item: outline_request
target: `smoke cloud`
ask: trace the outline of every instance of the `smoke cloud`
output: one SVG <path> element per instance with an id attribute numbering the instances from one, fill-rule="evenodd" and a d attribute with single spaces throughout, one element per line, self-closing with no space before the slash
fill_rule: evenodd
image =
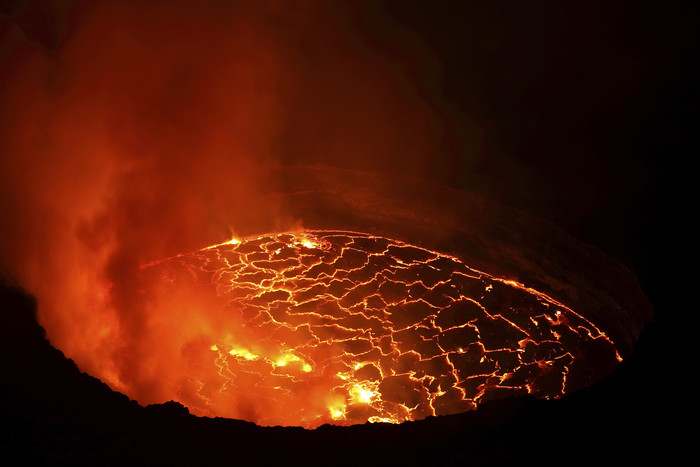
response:
<path id="1" fill-rule="evenodd" d="M 351 7 L 320 2 L 47 2 L 39 22 L 27 27 L 25 5 L 3 17 L 0 86 L 0 207 L 4 216 L 0 236 L 0 264 L 3 273 L 38 297 L 40 320 L 51 342 L 86 371 L 102 378 L 118 389 L 131 388 L 143 403 L 160 402 L 172 396 L 152 387 L 169 369 L 156 370 L 140 363 L 140 357 L 158 347 L 150 310 L 156 305 L 145 278 L 134 275 L 140 264 L 226 240 L 240 228 L 240 222 L 262 191 L 265 167 L 280 164 L 324 164 L 420 172 L 440 140 L 442 120 L 414 82 L 410 70 L 374 50 L 358 28 L 357 16 Z"/>

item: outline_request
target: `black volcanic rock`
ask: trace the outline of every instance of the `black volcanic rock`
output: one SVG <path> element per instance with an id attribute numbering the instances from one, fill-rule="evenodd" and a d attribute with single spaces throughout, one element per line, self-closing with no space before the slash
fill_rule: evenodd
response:
<path id="1" fill-rule="evenodd" d="M 648 325 L 637 346 L 637 350 L 604 381 L 559 400 L 535 400 L 529 397 L 513 397 L 485 403 L 478 410 L 458 415 L 435 417 L 399 425 L 371 424 L 343 427 L 325 425 L 315 430 L 287 427 L 259 427 L 250 422 L 193 417 L 177 401 L 141 407 L 97 380 L 81 372 L 45 339 L 42 328 L 35 322 L 35 302 L 16 287 L 2 286 L 0 290 L 0 336 L 1 368 L 0 381 L 2 430 L 0 445 L 5 456 L 46 464 L 161 464 L 178 465 L 232 463 L 243 465 L 271 463 L 319 465 L 395 464 L 418 465 L 533 465 L 574 465 L 614 458 L 627 463 L 644 459 L 646 452 L 630 448 L 640 443 L 656 443 L 655 431 L 647 429 L 660 411 L 651 404 L 649 389 L 637 384 L 651 352 L 644 347 L 653 341 L 654 328 Z"/>

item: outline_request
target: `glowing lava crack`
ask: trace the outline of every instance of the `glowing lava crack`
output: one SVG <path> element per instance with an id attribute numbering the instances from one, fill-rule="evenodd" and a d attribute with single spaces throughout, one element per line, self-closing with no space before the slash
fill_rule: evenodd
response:
<path id="1" fill-rule="evenodd" d="M 457 258 L 390 239 L 353 232 L 317 231 L 273 234 L 232 241 L 142 266 L 142 273 L 158 283 L 158 300 L 180 320 L 187 343 L 180 349 L 185 362 L 176 390 L 178 400 L 200 415 L 245 419 L 264 425 L 317 426 L 326 423 L 345 425 L 379 421 L 395 423 L 470 410 L 485 400 L 516 393 L 555 398 L 590 383 L 597 373 L 609 371 L 621 360 L 611 341 L 593 324 L 557 301 L 515 282 L 497 278 L 468 267 Z"/>

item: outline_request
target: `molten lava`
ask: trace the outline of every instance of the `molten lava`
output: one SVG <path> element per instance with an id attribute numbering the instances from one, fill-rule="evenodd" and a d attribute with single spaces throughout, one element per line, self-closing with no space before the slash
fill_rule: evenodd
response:
<path id="1" fill-rule="evenodd" d="M 175 398 L 199 415 L 246 419 L 262 425 L 317 426 L 326 423 L 346 425 L 368 422 L 398 422 L 467 411 L 486 400 L 519 393 L 554 399 L 591 382 L 595 375 L 612 369 L 621 358 L 609 338 L 590 322 L 562 304 L 530 288 L 471 269 L 455 257 L 383 237 L 354 232 L 310 231 L 302 233 L 271 234 L 231 241 L 141 266 L 141 273 L 157 284 L 158 315 L 150 323 L 155 338 L 177 342 L 166 362 L 162 357 L 143 355 L 146 368 L 167 364 L 178 374 L 160 384 L 163 399 Z M 139 400 L 127 382 L 112 381 L 113 385 Z"/>

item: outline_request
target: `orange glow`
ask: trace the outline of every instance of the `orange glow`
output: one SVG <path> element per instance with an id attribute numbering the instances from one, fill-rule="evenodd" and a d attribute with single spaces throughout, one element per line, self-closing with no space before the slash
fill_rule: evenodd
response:
<path id="1" fill-rule="evenodd" d="M 327 2 L 196 2 L 196 8 L 179 2 L 78 2 L 65 18 L 66 35 L 51 54 L 34 43 L 8 18 L 2 44 L 0 84 L 0 203 L 6 218 L 0 230 L 0 269 L 38 298 L 38 319 L 51 343 L 85 371 L 143 404 L 178 400 L 197 415 L 234 417 L 266 425 L 318 426 L 325 423 L 399 422 L 472 409 L 485 400 L 516 392 L 556 398 L 587 383 L 589 356 L 609 367 L 620 359 L 612 343 L 598 328 L 562 304 L 520 283 L 475 271 L 456 258 L 391 239 L 359 233 L 301 231 L 302 217 L 290 212 L 289 200 L 276 197 L 286 182 L 268 174 L 269 166 L 322 165 L 423 175 L 443 146 L 448 106 L 410 76 L 415 67 L 379 53 Z M 470 124 L 468 153 L 480 153 L 481 126 Z M 252 237 L 236 237 L 230 226 L 245 232 L 296 231 Z M 311 181 L 294 195 L 319 189 Z"/>
<path id="2" fill-rule="evenodd" d="M 264 425 L 297 425 L 312 428 L 325 423 L 345 425 L 368 422 L 400 422 L 473 409 L 483 400 L 515 393 L 529 393 L 539 397 L 559 397 L 573 389 L 567 379 L 589 356 L 580 349 L 592 342 L 608 362 L 620 360 L 612 343 L 598 328 L 562 304 L 515 281 L 496 278 L 466 266 L 457 258 L 386 238 L 351 232 L 318 231 L 262 235 L 226 242 L 143 266 L 140 270 L 155 290 L 147 311 L 149 318 L 143 330 L 154 344 L 130 356 L 131 369 L 116 378 L 109 360 L 92 372 L 143 404 L 179 400 L 197 415 L 245 419 Z"/>

